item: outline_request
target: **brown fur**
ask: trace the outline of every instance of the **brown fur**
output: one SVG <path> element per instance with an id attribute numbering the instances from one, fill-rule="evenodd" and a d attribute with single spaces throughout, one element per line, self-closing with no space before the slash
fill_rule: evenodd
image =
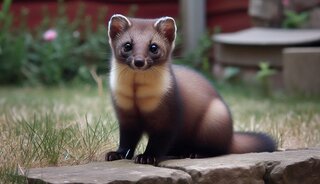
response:
<path id="1" fill-rule="evenodd" d="M 143 133 L 147 133 L 149 137 L 148 145 L 144 154 L 138 155 L 135 161 L 139 163 L 155 164 L 162 156 L 212 156 L 230 153 L 240 153 L 260 151 L 273 151 L 276 147 L 271 138 L 263 134 L 251 133 L 233 133 L 231 116 L 228 108 L 219 95 L 208 81 L 196 72 L 185 67 L 172 65 L 171 58 L 176 32 L 175 21 L 169 17 L 157 19 L 139 19 L 127 18 L 121 15 L 114 15 L 109 22 L 109 42 L 113 51 L 110 85 L 114 107 L 119 121 L 120 133 L 120 145 L 117 151 L 108 153 L 105 159 L 109 161 L 124 158 L 132 158 L 137 144 Z M 156 52 L 152 51 L 156 47 Z"/>

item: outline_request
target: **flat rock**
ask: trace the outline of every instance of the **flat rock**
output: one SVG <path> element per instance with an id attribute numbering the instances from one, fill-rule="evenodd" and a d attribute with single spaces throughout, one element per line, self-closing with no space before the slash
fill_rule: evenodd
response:
<path id="1" fill-rule="evenodd" d="M 257 46 L 272 45 L 276 45 L 280 46 L 287 45 L 296 45 L 314 43 L 320 41 L 320 31 L 317 29 L 288 29 L 266 28 L 250 28 L 244 30 L 233 33 L 223 33 L 215 35 L 213 38 L 215 42 L 224 44 L 241 45 L 253 45 Z"/>
<path id="2" fill-rule="evenodd" d="M 320 183 L 320 149 L 308 149 L 306 150 L 301 150 L 267 153 L 253 153 L 237 155 L 229 155 L 204 159 L 195 159 L 173 160 L 162 162 L 160 166 L 164 167 L 182 170 L 190 174 L 194 183 L 198 183 L 209 184 L 209 183 L 222 184 L 232 183 L 233 184 L 262 184 L 266 183 L 275 184 L 316 184 Z"/>
<path id="3" fill-rule="evenodd" d="M 54 184 L 63 183 L 86 183 L 123 184 L 137 183 L 150 184 L 157 184 L 168 183 L 172 184 L 187 183 L 191 183 L 191 179 L 190 175 L 182 171 L 145 165 L 134 164 L 132 161 L 126 160 L 120 160 L 122 161 L 106 162 L 95 162 L 84 165 L 71 166 L 57 167 L 37 168 L 29 170 L 28 177 L 29 183 L 50 183 Z"/>
<path id="4" fill-rule="evenodd" d="M 30 183 L 109 183 L 126 184 L 135 183 L 146 184 L 169 183 L 196 183 L 209 184 L 213 183 L 218 184 L 290 184 L 316 184 L 320 183 L 320 148 L 297 150 L 268 153 L 254 153 L 235 155 L 231 155 L 202 159 L 191 159 L 169 160 L 160 163 L 159 167 L 134 164 L 133 161 L 125 161 L 103 162 L 91 163 L 84 165 L 61 167 L 54 167 L 30 169 L 27 176 Z"/>

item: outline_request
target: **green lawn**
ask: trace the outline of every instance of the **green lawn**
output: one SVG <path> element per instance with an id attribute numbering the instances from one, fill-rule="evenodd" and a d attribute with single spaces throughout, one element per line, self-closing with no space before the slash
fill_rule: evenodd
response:
<path id="1" fill-rule="evenodd" d="M 11 174 L 15 175 L 16 168 L 21 168 L 79 164 L 103 159 L 105 151 L 117 148 L 117 124 L 112 109 L 107 90 L 104 91 L 105 96 L 100 96 L 95 88 L 88 86 L 81 87 L 39 88 L 0 87 L 0 178 L 4 177 L 10 181 Z M 228 85 L 218 85 L 219 91 L 229 105 L 233 114 L 235 130 L 246 131 L 263 131 L 272 135 L 279 142 L 279 149 L 287 149 L 320 146 L 320 97 L 312 97 L 286 96 L 280 93 L 268 98 L 263 96 L 253 87 L 226 84 Z"/>

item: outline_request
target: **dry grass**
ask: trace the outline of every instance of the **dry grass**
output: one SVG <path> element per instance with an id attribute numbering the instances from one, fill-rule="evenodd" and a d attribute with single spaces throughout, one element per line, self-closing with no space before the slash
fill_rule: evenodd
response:
<path id="1" fill-rule="evenodd" d="M 235 130 L 254 131 L 260 131 L 270 133 L 278 142 L 278 147 L 280 150 L 287 149 L 296 149 L 310 147 L 320 147 L 320 98 L 315 96 L 311 97 L 293 96 L 284 96 L 284 94 L 278 94 L 271 97 L 264 97 L 257 94 L 234 94 L 232 90 L 226 92 L 224 96 L 230 107 L 233 115 Z"/>
<path id="2" fill-rule="evenodd" d="M 97 90 L 87 87 L 65 88 L 0 88 L 0 178 L 5 176 L 7 181 L 16 181 L 16 168 L 23 167 L 40 167 L 56 165 L 70 165 L 84 163 L 97 160 L 102 160 L 105 152 L 117 146 L 117 125 L 108 95 L 99 96 Z M 251 94 L 242 88 L 229 86 L 220 90 L 222 95 L 230 106 L 234 117 L 235 130 L 256 131 L 268 132 L 278 140 L 280 149 L 288 149 L 320 146 L 320 98 L 316 97 L 303 98 L 299 97 L 289 97 L 278 95 L 272 98 L 267 98 L 255 93 Z"/>
<path id="3" fill-rule="evenodd" d="M 25 168 L 36 167 L 66 165 L 73 165 L 103 159 L 104 151 L 114 149 L 117 145 L 117 137 L 116 132 L 117 126 L 108 97 L 106 96 L 98 96 L 97 91 L 87 88 L 75 88 L 71 89 L 63 88 L 44 89 L 40 88 L 35 89 L 29 88 L 8 88 L 0 89 L 0 174 L 0 178 L 4 177 L 8 180 L 12 180 L 7 174 L 15 175 L 16 168 L 20 166 Z M 13 180 L 17 179 L 13 176 Z"/>

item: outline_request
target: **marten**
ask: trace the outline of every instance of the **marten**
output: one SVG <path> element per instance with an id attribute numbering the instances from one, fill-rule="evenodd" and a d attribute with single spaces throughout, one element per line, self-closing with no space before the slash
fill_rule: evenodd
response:
<path id="1" fill-rule="evenodd" d="M 119 123 L 120 139 L 120 144 L 117 151 L 107 152 L 105 159 L 109 161 L 133 158 L 135 149 L 141 137 L 145 132 L 148 136 L 148 142 L 144 153 L 135 157 L 135 163 L 156 165 L 163 159 L 167 157 L 182 158 L 188 157 L 193 158 L 211 157 L 226 154 L 256 152 L 273 152 L 276 148 L 276 144 L 272 137 L 264 133 L 244 132 L 233 132 L 232 118 L 228 107 L 208 80 L 193 70 L 186 67 L 172 64 L 172 53 L 174 49 L 177 29 L 174 18 L 164 17 L 156 19 L 147 19 L 129 18 L 119 14 L 114 14 L 108 24 L 108 31 L 109 43 L 112 50 L 110 77 L 110 87 L 113 106 Z"/>

